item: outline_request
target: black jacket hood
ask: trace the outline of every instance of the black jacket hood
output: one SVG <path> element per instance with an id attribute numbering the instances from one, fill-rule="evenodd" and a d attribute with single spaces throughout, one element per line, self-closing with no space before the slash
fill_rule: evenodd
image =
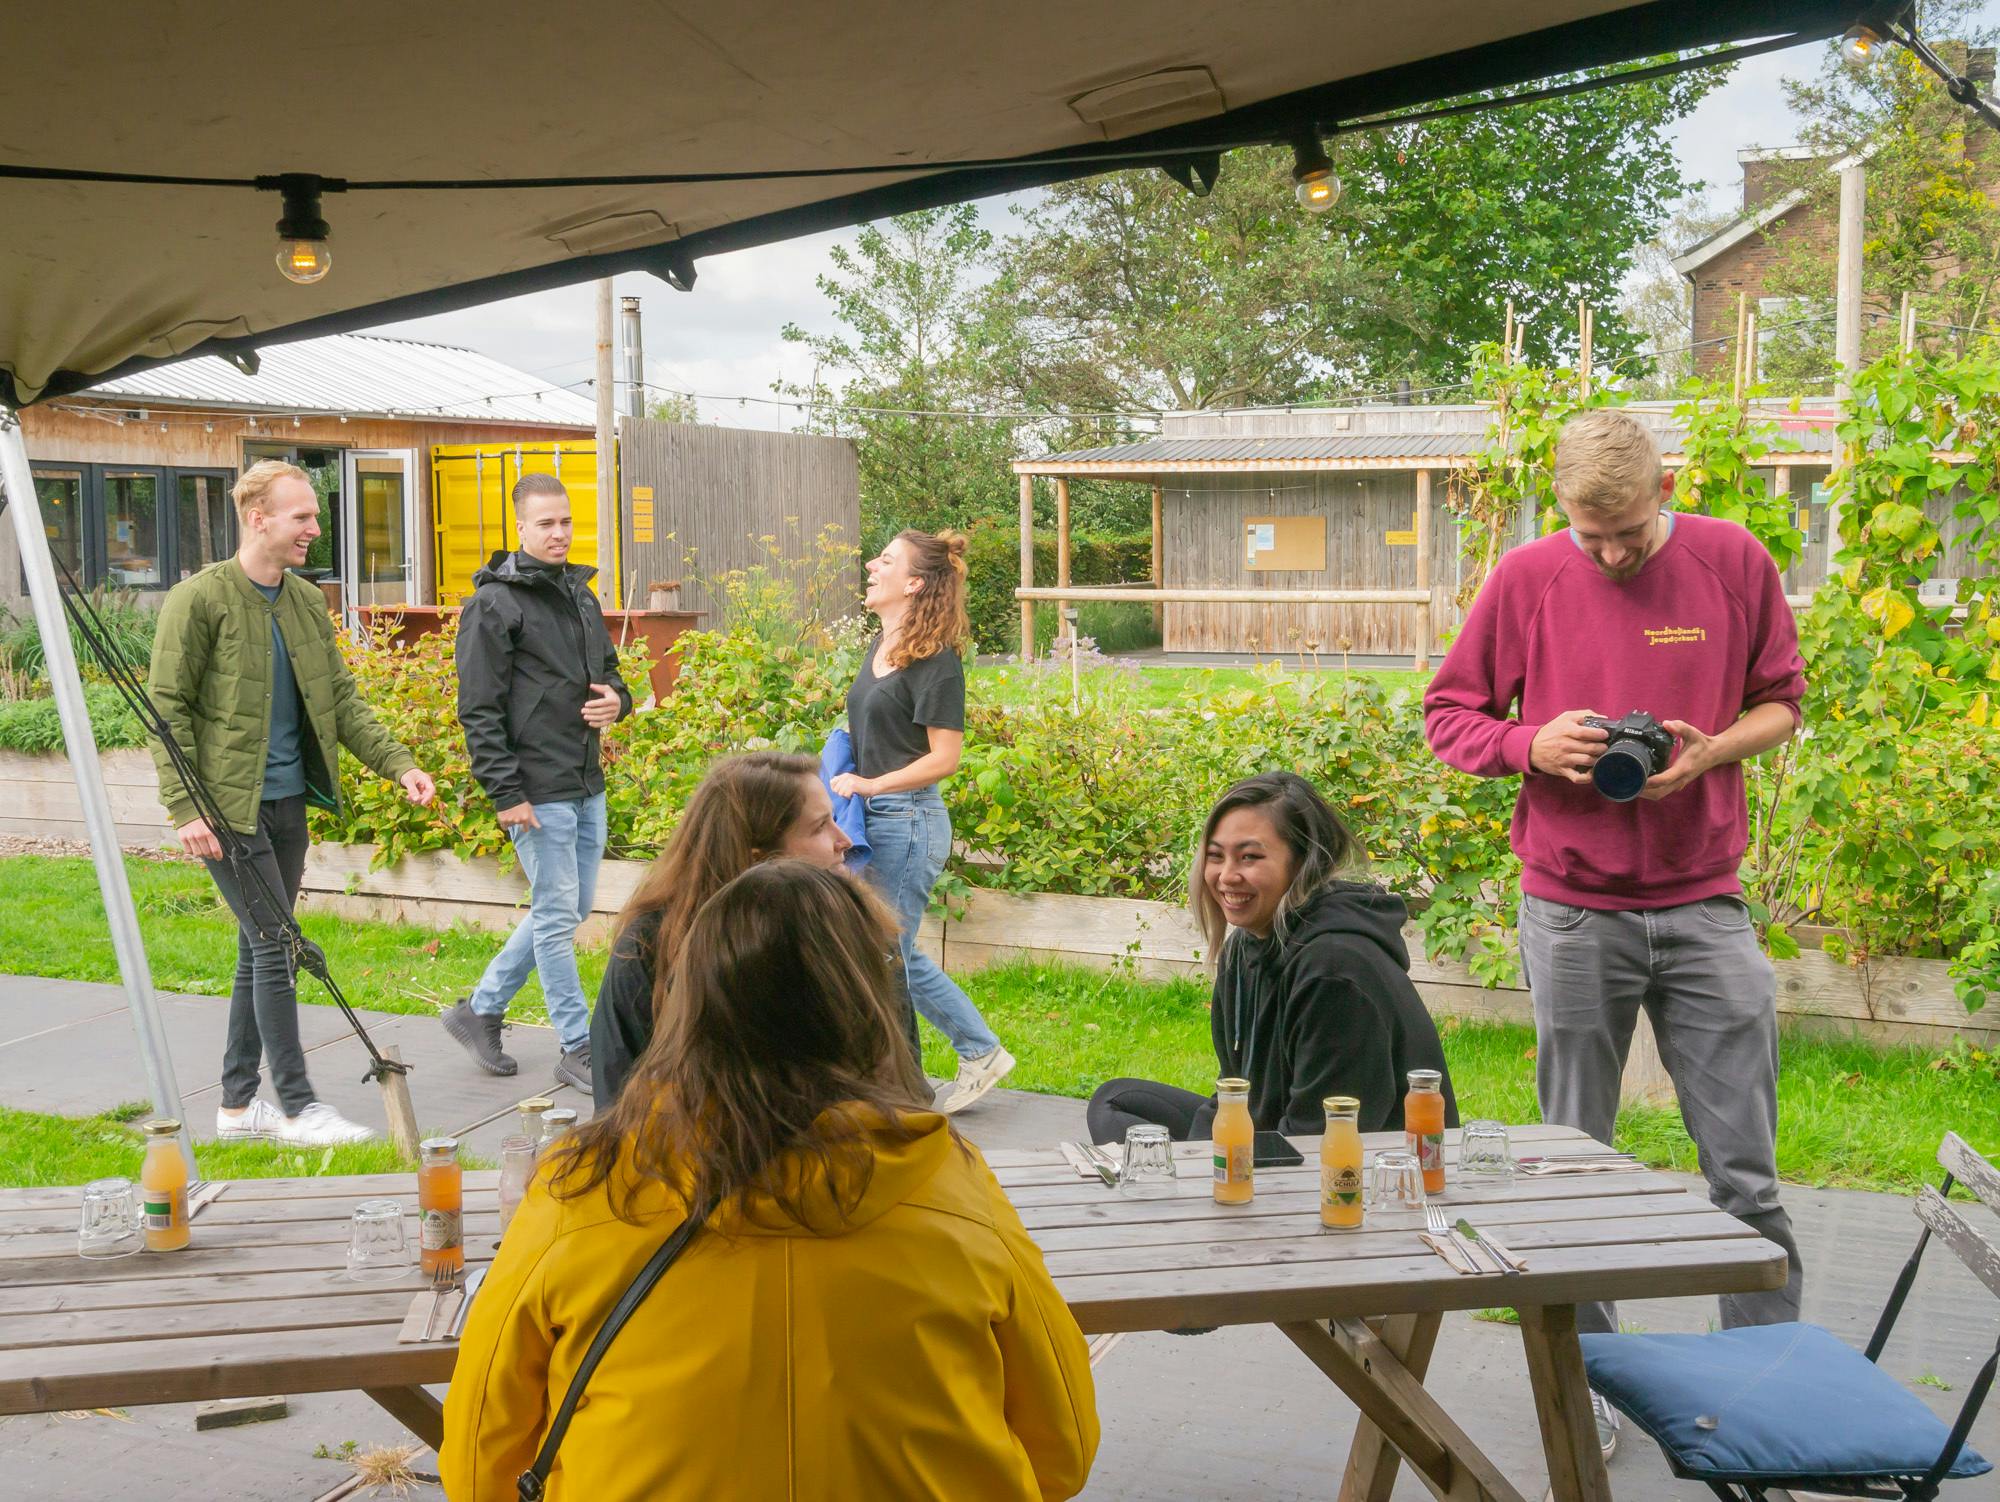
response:
<path id="1" fill-rule="evenodd" d="M 599 571 L 593 566 L 569 563 L 523 568 L 516 550 L 500 549 L 494 551 L 486 565 L 476 570 L 472 577 L 474 588 L 491 581 L 526 587 L 543 587 L 556 582 L 571 582 L 588 587 Z"/>

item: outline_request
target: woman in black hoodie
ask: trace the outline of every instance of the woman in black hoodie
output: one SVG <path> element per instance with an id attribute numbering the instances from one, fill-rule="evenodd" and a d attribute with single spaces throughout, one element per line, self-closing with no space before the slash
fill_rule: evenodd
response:
<path id="1" fill-rule="evenodd" d="M 1360 852 L 1357 842 L 1308 780 L 1277 771 L 1249 778 L 1233 786 L 1211 811 L 1195 854 L 1189 898 L 1217 962 L 1210 1019 L 1220 1075 L 1249 1079 L 1251 1113 L 1257 1129 L 1314 1137 L 1324 1131 L 1323 1100 L 1333 1094 L 1360 1099 L 1362 1131 L 1401 1130 L 1407 1073 L 1417 1068 L 1440 1071 L 1448 1126 L 1458 1124 L 1456 1106 L 1438 1034 L 1408 975 L 1408 952 L 1400 932 L 1407 914 L 1401 899 L 1375 885 L 1338 879 Z M 1151 1081 L 1117 1078 L 1099 1087 L 1088 1105 L 1088 1124 L 1094 1142 L 1122 1141 L 1129 1125 L 1164 1124 L 1177 1141 L 1206 1138 L 1216 1109 L 1213 1097 Z"/>

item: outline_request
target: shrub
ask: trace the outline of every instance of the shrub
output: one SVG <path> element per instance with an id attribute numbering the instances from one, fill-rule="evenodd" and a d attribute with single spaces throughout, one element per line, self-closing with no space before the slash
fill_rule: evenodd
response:
<path id="1" fill-rule="evenodd" d="M 135 592 L 98 587 L 85 598 L 94 610 L 109 645 L 143 678 L 149 664 L 157 622 L 156 610 Z M 15 617 L 0 612 L 0 667 L 35 679 L 46 678 L 46 663 L 40 631 L 32 617 Z M 80 669 L 86 677 L 101 677 L 104 669 L 70 623 L 71 642 Z"/>
<path id="2" fill-rule="evenodd" d="M 33 755 L 66 750 L 55 699 L 45 697 L 0 701 L 0 748 Z M 146 745 L 146 736 L 139 722 L 110 685 L 93 683 L 84 685 L 85 708 L 100 750 L 140 747 Z"/>

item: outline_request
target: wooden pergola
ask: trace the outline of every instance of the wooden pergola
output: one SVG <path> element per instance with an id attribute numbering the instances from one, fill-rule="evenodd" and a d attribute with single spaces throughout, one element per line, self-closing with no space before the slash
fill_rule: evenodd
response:
<path id="1" fill-rule="evenodd" d="M 1415 623 L 1414 668 L 1428 671 L 1436 616 L 1432 556 L 1438 478 L 1469 467 L 1484 437 L 1472 430 L 1460 432 L 1356 433 L 1331 437 L 1267 432 L 1241 437 L 1167 437 L 1019 460 L 1011 466 L 1019 481 L 1020 577 L 1018 588 L 1022 659 L 1033 657 L 1036 605 L 1102 601 L 1149 603 L 1159 624 L 1166 604 L 1377 606 L 1409 611 Z M 1411 537 L 1417 555 L 1414 587 L 1244 588 L 1167 587 L 1164 551 L 1165 481 L 1205 475 L 1298 475 L 1413 472 L 1416 501 Z M 1072 584 L 1070 481 L 1096 479 L 1151 485 L 1151 570 L 1148 582 L 1101 586 Z M 1056 517 L 1056 577 L 1052 586 L 1036 584 L 1034 552 L 1035 483 L 1053 480 Z M 1788 494 L 1794 468 L 1830 469 L 1838 458 L 1831 445 L 1773 456 L 1777 489 Z M 1683 462 L 1678 431 L 1663 430 L 1663 462 L 1671 469 Z M 1264 428 L 1282 420 L 1279 414 L 1255 414 L 1252 420 Z M 1415 417 L 1424 409 L 1399 409 Z"/>

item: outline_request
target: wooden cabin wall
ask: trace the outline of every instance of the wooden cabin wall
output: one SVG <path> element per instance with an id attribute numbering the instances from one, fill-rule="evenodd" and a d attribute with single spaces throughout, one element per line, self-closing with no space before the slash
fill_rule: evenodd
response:
<path id="1" fill-rule="evenodd" d="M 1416 548 L 1407 544 L 1390 545 L 1384 535 L 1415 530 L 1416 472 L 1262 475 L 1199 475 L 1171 478 L 1164 487 L 1164 586 L 1231 589 L 1414 589 L 1417 582 Z M 1355 654 L 1405 656 L 1415 651 L 1418 611 L 1409 605 L 1266 605 L 1169 603 L 1165 606 L 1164 647 L 1168 652 L 1270 653 L 1337 652 L 1344 636 Z M 1243 524 L 1249 516 L 1324 516 L 1328 528 L 1326 570 L 1249 570 L 1243 554 Z M 1457 540 L 1455 528 L 1443 505 L 1445 470 L 1433 471 L 1431 546 L 1433 653 L 1442 651 L 1444 633 L 1456 623 Z"/>

